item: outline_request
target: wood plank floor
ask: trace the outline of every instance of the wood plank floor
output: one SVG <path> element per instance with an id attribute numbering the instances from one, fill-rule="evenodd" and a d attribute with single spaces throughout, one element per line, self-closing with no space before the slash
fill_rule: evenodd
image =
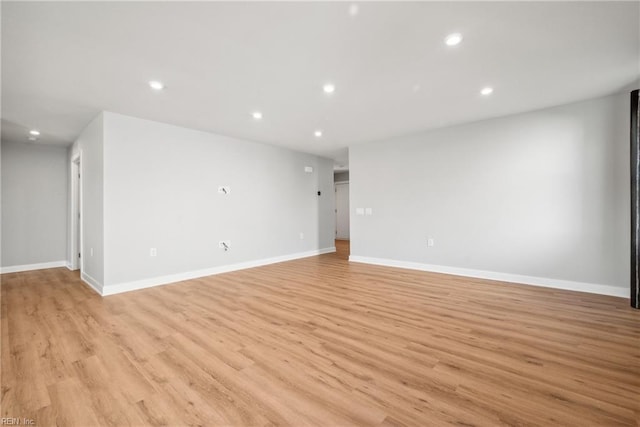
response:
<path id="1" fill-rule="evenodd" d="M 102 298 L 80 282 L 78 274 L 59 269 L 2 275 L 1 350 L 1 417 L 33 418 L 37 426 L 142 426 L 146 425 L 265 426 L 430 426 L 447 425 L 472 426 L 638 426 L 640 417 L 640 311 L 632 310 L 624 299 L 358 264 L 346 262 L 347 243 L 338 241 L 339 252 L 335 253 Z"/>

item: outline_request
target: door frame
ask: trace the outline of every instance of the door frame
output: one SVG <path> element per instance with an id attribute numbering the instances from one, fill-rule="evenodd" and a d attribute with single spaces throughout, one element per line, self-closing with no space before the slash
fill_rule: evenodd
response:
<path id="1" fill-rule="evenodd" d="M 82 186 L 82 153 L 80 152 L 71 158 L 70 167 L 71 186 L 70 209 L 70 231 L 69 236 L 70 240 L 69 245 L 70 249 L 69 260 L 69 268 L 74 271 L 79 269 L 81 273 L 84 269 L 83 232 L 83 209 Z"/>

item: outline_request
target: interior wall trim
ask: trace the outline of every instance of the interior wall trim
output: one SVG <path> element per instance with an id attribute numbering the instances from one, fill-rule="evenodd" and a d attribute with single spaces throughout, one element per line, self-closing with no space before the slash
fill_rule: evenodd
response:
<path id="1" fill-rule="evenodd" d="M 112 285 L 103 286 L 101 290 L 101 296 L 107 296 L 152 287 L 169 284 L 181 281 L 188 280 L 229 272 L 262 266 L 287 261 L 329 253 L 336 252 L 335 246 L 321 249 L 262 259 L 215 267 L 199 270 L 180 273 L 164 276 L 145 279 Z"/>
<path id="2" fill-rule="evenodd" d="M 516 285 L 530 285 L 558 289 L 591 293 L 627 298 L 627 291 L 624 285 L 616 286 L 564 280 L 497 272 L 479 270 L 455 267 L 419 263 L 359 256 L 350 256 L 348 261 L 369 264 L 430 272 L 485 279 L 512 283 Z"/>
<path id="3" fill-rule="evenodd" d="M 22 265 L 2 267 L 0 269 L 0 274 L 1 274 L 30 271 L 37 270 L 62 267 L 67 267 L 67 260 L 57 261 L 51 262 Z"/>

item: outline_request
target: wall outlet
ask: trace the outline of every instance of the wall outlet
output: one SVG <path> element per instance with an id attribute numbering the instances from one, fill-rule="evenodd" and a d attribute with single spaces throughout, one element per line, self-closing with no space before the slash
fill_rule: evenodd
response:
<path id="1" fill-rule="evenodd" d="M 313 171 L 313 167 L 309 166 L 305 166 L 304 170 L 306 174 L 307 173 L 312 173 Z"/>
<path id="2" fill-rule="evenodd" d="M 365 214 L 365 209 L 363 208 L 356 208 L 356 215 L 357 215 L 361 216 Z"/>
<path id="3" fill-rule="evenodd" d="M 94 255 L 94 249 L 92 248 L 90 248 L 90 256 L 93 257 Z"/>
<path id="4" fill-rule="evenodd" d="M 157 255 L 157 248 L 150 248 L 150 256 L 152 257 L 156 257 Z"/>
<path id="5" fill-rule="evenodd" d="M 372 209 L 373 208 L 365 208 L 365 215 L 367 216 L 371 216 L 373 214 Z"/>
<path id="6" fill-rule="evenodd" d="M 229 186 L 219 186 L 218 189 L 218 193 L 221 194 L 226 195 L 230 194 L 230 190 L 231 191 Z"/>
<path id="7" fill-rule="evenodd" d="M 224 250 L 227 251 L 231 248 L 231 241 L 229 240 L 223 240 L 219 241 L 219 248 Z"/>
<path id="8" fill-rule="evenodd" d="M 427 246 L 429 247 L 433 247 L 435 244 L 435 242 L 433 238 L 428 238 L 427 241 Z"/>
<path id="9" fill-rule="evenodd" d="M 304 233 L 302 232 L 300 232 L 299 235 L 300 240 L 304 240 Z"/>

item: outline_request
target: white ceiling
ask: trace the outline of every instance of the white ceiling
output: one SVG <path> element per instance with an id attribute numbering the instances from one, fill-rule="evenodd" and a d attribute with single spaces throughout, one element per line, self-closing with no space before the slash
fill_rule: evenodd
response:
<path id="1" fill-rule="evenodd" d="M 2 140 L 26 141 L 29 128 L 41 130 L 40 144 L 69 144 L 97 112 L 106 110 L 289 148 L 334 158 L 339 165 L 347 162 L 347 146 L 447 125 L 516 113 L 613 93 L 636 86 L 640 75 L 640 2 L 498 2 L 358 3 L 359 14 L 349 15 L 350 3 L 320 2 L 241 3 L 119 2 L 2 2 Z M 444 36 L 453 32 L 463 33 L 463 43 L 453 48 L 443 45 Z M 151 91 L 146 83 L 153 78 L 163 81 L 167 87 L 161 93 Z M 325 82 L 334 82 L 337 91 L 328 96 L 321 90 Z M 487 84 L 496 89 L 490 97 L 482 97 L 478 91 Z M 257 122 L 250 116 L 253 110 L 263 111 L 264 119 Z M 317 140 L 312 132 L 322 128 L 324 136 Z"/>

